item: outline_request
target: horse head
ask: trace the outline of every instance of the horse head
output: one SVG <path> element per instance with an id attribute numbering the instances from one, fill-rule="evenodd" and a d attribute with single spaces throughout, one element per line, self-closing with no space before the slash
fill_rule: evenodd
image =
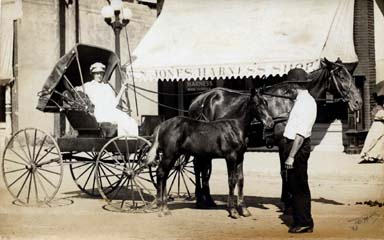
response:
<path id="1" fill-rule="evenodd" d="M 321 68 L 325 68 L 330 72 L 329 76 L 327 86 L 328 84 L 327 90 L 336 96 L 340 96 L 344 102 L 348 102 L 349 107 L 352 111 L 356 111 L 360 109 L 362 105 L 362 99 L 360 93 L 356 87 L 354 83 L 353 78 L 351 74 L 348 70 L 346 66 L 342 63 L 339 57 L 336 62 L 331 62 L 325 58 L 321 60 Z"/>
<path id="2" fill-rule="evenodd" d="M 266 128 L 271 128 L 273 127 L 274 123 L 273 119 L 268 110 L 268 106 L 267 102 L 260 92 L 259 88 L 256 91 L 253 87 L 251 90 L 250 103 L 251 101 L 251 109 L 250 109 L 252 113 L 255 113 L 257 119 L 263 123 Z"/>

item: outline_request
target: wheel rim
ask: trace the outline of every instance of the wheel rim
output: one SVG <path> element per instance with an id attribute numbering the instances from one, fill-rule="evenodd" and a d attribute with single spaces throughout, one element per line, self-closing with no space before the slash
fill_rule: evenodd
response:
<path id="1" fill-rule="evenodd" d="M 3 178 L 6 186 L 11 195 L 19 202 L 26 205 L 37 205 L 46 204 L 53 199 L 60 187 L 63 175 L 63 163 L 61 154 L 58 146 L 54 138 L 39 129 L 31 128 L 26 128 L 15 133 L 9 141 L 4 149 L 2 166 Z"/>
<path id="2" fill-rule="evenodd" d="M 192 191 L 193 191 L 195 186 L 194 173 L 193 159 L 189 156 L 181 155 L 176 161 L 174 166 L 170 172 L 167 179 L 168 183 L 168 195 L 171 199 L 174 198 L 181 198 L 192 199 L 193 197 Z M 150 167 L 150 177 L 156 186 L 156 172 L 155 167 Z"/>
<path id="3" fill-rule="evenodd" d="M 153 209 L 153 203 L 156 198 L 152 182 L 149 175 L 149 171 L 144 160 L 148 149 L 151 144 L 146 139 L 139 137 L 134 137 L 121 136 L 112 139 L 106 143 L 100 152 L 96 162 L 96 168 L 101 170 L 96 171 L 97 186 L 101 196 L 108 201 L 109 205 L 114 211 L 137 212 L 146 212 Z M 107 165 L 111 171 L 106 171 L 103 167 Z"/>

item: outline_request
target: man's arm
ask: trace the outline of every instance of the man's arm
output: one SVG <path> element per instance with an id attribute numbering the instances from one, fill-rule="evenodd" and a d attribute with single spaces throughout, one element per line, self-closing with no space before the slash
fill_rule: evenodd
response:
<path id="1" fill-rule="evenodd" d="M 285 162 L 285 165 L 286 169 L 291 169 L 293 168 L 294 158 L 296 154 L 302 145 L 304 141 L 304 137 L 298 134 L 296 134 L 291 150 L 288 157 Z"/>

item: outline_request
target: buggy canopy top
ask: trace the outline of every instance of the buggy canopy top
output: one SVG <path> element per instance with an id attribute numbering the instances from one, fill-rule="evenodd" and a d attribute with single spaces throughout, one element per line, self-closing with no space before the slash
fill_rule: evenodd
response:
<path id="1" fill-rule="evenodd" d="M 54 67 L 51 73 L 45 82 L 42 89 L 39 93 L 39 97 L 37 109 L 44 112 L 59 112 L 61 108 L 62 93 L 66 90 L 73 90 L 74 87 L 81 86 L 82 84 L 91 80 L 90 67 L 94 62 L 100 62 L 106 66 L 104 80 L 106 80 L 110 78 L 113 72 L 119 65 L 119 59 L 115 53 L 106 49 L 94 46 L 82 44 L 76 44 L 69 52 L 59 59 L 59 60 Z"/>
<path id="2" fill-rule="evenodd" d="M 220 78 L 253 77 L 259 76 L 280 75 L 287 73 L 291 68 L 300 67 L 309 72 L 319 67 L 320 59 L 325 57 L 334 62 L 338 57 L 345 63 L 357 62 L 353 39 L 354 0 L 324 0 L 320 1 L 310 0 L 217 0 L 213 1 L 199 0 L 166 0 L 164 4 L 162 11 L 158 18 L 133 53 L 136 59 L 133 63 L 134 79 L 147 81 L 168 80 L 191 80 Z"/>

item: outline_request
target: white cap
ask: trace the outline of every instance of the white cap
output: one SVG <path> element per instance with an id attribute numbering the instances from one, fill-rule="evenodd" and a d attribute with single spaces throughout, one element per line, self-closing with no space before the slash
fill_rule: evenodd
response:
<path id="1" fill-rule="evenodd" d="M 105 65 L 99 62 L 97 62 L 93 64 L 90 67 L 90 71 L 91 73 L 98 72 L 105 72 Z"/>

